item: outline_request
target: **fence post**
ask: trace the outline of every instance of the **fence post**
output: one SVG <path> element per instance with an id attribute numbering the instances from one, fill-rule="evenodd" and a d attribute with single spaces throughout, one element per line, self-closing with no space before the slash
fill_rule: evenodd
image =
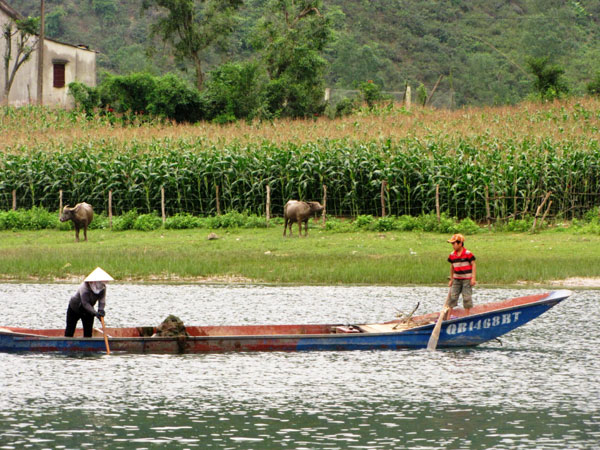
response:
<path id="1" fill-rule="evenodd" d="M 163 227 L 164 227 L 166 222 L 165 205 L 165 192 L 164 187 L 161 187 L 161 210 Z"/>
<path id="2" fill-rule="evenodd" d="M 546 209 L 544 213 L 540 222 L 540 225 L 541 227 L 550 209 L 552 204 L 552 200 L 550 200 Z"/>
<path id="3" fill-rule="evenodd" d="M 268 184 L 266 187 L 266 222 L 267 226 L 269 226 L 270 216 L 271 198 L 270 197 L 270 187 Z"/>
<path id="4" fill-rule="evenodd" d="M 385 204 L 385 191 L 387 183 L 388 182 L 384 180 L 383 182 L 382 180 L 381 191 L 381 199 L 382 213 L 382 217 L 385 217 L 386 215 Z"/>
<path id="5" fill-rule="evenodd" d="M 109 228 L 112 229 L 112 190 L 109 190 L 108 199 L 108 212 L 109 224 Z"/>
<path id="6" fill-rule="evenodd" d="M 12 190 L 12 209 L 13 211 L 16 210 L 17 205 L 16 194 L 16 190 Z"/>
<path id="7" fill-rule="evenodd" d="M 405 106 L 407 110 L 410 110 L 411 108 L 411 88 L 408 84 L 406 87 L 405 98 Z"/>
<path id="8" fill-rule="evenodd" d="M 489 226 L 491 223 L 491 217 L 489 201 L 489 189 L 487 185 L 485 187 L 485 199 L 486 213 L 487 225 Z"/>
<path id="9" fill-rule="evenodd" d="M 322 225 L 325 226 L 326 220 L 326 212 L 327 192 L 327 186 L 325 185 L 323 185 L 323 201 L 322 206 L 323 204 L 322 219 Z"/>
<path id="10" fill-rule="evenodd" d="M 216 185 L 216 203 L 217 215 L 221 215 L 220 203 L 219 192 L 219 185 Z"/>
<path id="11" fill-rule="evenodd" d="M 438 223 L 442 222 L 441 221 L 440 207 L 439 194 L 439 184 L 436 184 L 436 214 Z"/>
<path id="12" fill-rule="evenodd" d="M 61 188 L 59 191 L 59 214 L 62 213 L 63 207 L 63 191 Z"/>
<path id="13" fill-rule="evenodd" d="M 547 192 L 546 195 L 543 200 L 537 208 L 533 224 L 531 231 L 534 232 L 536 228 L 537 220 L 544 205 L 549 198 L 551 194 L 551 192 Z"/>

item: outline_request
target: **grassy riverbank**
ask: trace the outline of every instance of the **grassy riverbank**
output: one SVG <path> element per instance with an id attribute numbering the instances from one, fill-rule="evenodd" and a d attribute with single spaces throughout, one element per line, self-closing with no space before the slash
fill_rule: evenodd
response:
<path id="1" fill-rule="evenodd" d="M 336 233 L 312 229 L 308 238 L 281 238 L 282 226 L 266 229 L 217 230 L 219 240 L 207 240 L 208 230 L 160 230 L 151 232 L 92 230 L 88 242 L 75 243 L 72 231 L 55 230 L 0 232 L 0 279 L 6 281 L 77 281 L 97 266 L 102 266 L 119 281 L 249 282 L 268 283 L 325 284 L 438 285 L 445 282 L 449 269 L 446 259 L 451 249 L 446 235 L 415 232 L 370 232 Z M 466 244 L 478 257 L 478 280 L 481 285 L 514 285 L 522 282 L 542 283 L 574 277 L 600 277 L 600 236 L 562 231 L 546 231 L 539 234 L 495 232 L 468 236 Z"/>

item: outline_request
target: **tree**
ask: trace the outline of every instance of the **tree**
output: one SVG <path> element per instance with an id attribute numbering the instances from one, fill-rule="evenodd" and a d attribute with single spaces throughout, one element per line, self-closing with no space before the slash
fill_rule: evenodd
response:
<path id="1" fill-rule="evenodd" d="M 297 117 L 305 117 L 321 113 L 325 109 L 324 96 L 324 77 L 326 62 L 323 56 L 324 49 L 331 37 L 331 28 L 329 20 L 322 14 L 322 0 L 269 0 L 265 12 L 265 16 L 256 29 L 253 44 L 261 53 L 270 80 L 266 89 L 267 102 L 273 115 Z"/>
<path id="2" fill-rule="evenodd" d="M 600 96 L 600 72 L 596 73 L 595 78 L 586 85 L 586 87 L 588 94 L 593 95 Z"/>
<path id="3" fill-rule="evenodd" d="M 4 75 L 5 73 L 4 100 L 5 104 L 8 104 L 9 94 L 16 75 L 23 63 L 27 61 L 35 50 L 37 46 L 39 39 L 35 34 L 39 28 L 39 18 L 34 18 L 28 17 L 27 19 L 17 20 L 14 23 L 10 21 L 3 26 L 3 35 L 6 45 L 4 57 Z M 13 48 L 13 40 L 16 36 L 16 48 Z M 11 60 L 13 62 L 11 68 Z M 15 53 L 13 57 L 13 50 Z"/>
<path id="4" fill-rule="evenodd" d="M 190 59 L 194 64 L 196 76 L 196 85 L 199 91 L 203 88 L 204 78 L 202 68 L 206 50 L 213 45 L 222 44 L 224 39 L 231 33 L 235 24 L 234 10 L 242 4 L 243 0 L 144 0 L 142 8 L 146 10 L 154 6 L 161 8 L 167 14 L 158 18 L 151 28 L 152 36 L 159 36 L 173 47 L 177 61 L 184 62 Z"/>
<path id="5" fill-rule="evenodd" d="M 559 97 L 563 93 L 568 93 L 568 88 L 565 83 L 561 78 L 565 71 L 557 65 L 551 65 L 547 57 L 541 58 L 530 58 L 527 63 L 530 71 L 536 78 L 534 84 L 534 88 L 542 100 L 552 100 Z"/>

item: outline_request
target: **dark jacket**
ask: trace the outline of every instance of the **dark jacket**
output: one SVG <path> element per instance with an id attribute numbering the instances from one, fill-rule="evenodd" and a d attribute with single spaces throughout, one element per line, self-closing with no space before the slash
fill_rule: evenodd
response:
<path id="1" fill-rule="evenodd" d="M 104 310 L 105 306 L 106 287 L 98 294 L 94 293 L 87 282 L 83 282 L 79 287 L 76 293 L 70 298 L 69 306 L 72 310 L 81 314 L 85 313 L 96 316 L 96 311 L 94 308 L 95 304 L 98 303 L 98 311 Z"/>

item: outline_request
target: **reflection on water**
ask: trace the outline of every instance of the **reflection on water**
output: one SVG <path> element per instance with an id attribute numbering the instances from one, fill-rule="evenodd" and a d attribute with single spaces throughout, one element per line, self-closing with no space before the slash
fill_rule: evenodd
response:
<path id="1" fill-rule="evenodd" d="M 598 448 L 600 440 L 600 398 L 597 394 L 600 364 L 596 355 L 600 329 L 589 317 L 599 317 L 598 291 L 581 291 L 541 317 L 504 337 L 502 347 L 493 342 L 481 348 L 438 351 L 268 353 L 189 355 L 100 355 L 88 356 L 0 354 L 0 449 L 43 448 L 154 448 L 168 444 L 170 448 L 267 449 L 374 449 L 433 448 L 478 449 Z M 110 285 L 106 319 L 110 326 L 153 325 L 173 312 L 189 324 L 296 323 L 375 321 L 390 319 L 398 309 L 409 311 L 420 300 L 422 313 L 438 309 L 445 298 L 444 288 L 322 287 L 132 286 Z M 62 327 L 68 297 L 76 286 L 0 284 L 0 325 Z M 540 291 L 477 290 L 476 301 L 483 302 Z"/>

